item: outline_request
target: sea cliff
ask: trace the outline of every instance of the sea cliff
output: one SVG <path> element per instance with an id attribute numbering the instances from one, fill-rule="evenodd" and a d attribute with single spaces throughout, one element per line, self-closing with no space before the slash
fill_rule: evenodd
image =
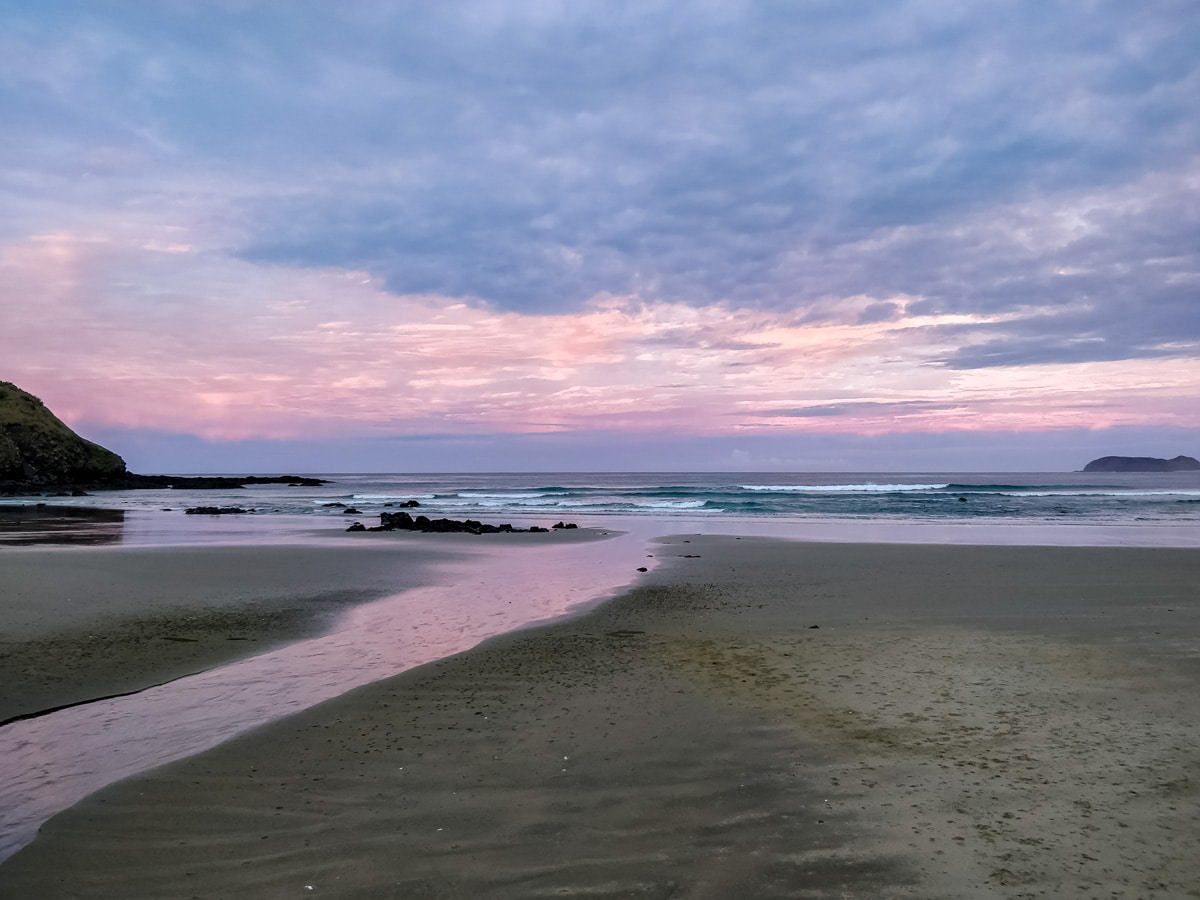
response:
<path id="1" fill-rule="evenodd" d="M 129 472 L 121 456 L 80 436 L 64 423 L 37 397 L 8 382 L 0 381 L 0 494 L 15 495 L 55 492 L 81 493 L 88 490 L 141 489 L 157 488 L 226 489 L 252 484 L 282 484 L 312 486 L 324 484 L 324 480 L 295 475 L 265 476 L 209 476 L 141 475 Z"/>

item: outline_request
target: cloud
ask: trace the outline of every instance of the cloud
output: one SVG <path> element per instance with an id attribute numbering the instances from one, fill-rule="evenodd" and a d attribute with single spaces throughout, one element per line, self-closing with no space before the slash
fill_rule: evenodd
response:
<path id="1" fill-rule="evenodd" d="M 935 403 L 916 401 L 904 401 L 892 403 L 869 401 L 833 404 L 769 410 L 761 414 L 770 417 L 801 418 L 816 418 L 854 416 L 859 417 L 864 415 L 896 418 L 913 413 L 941 412 L 951 410 L 964 411 L 963 406 L 950 403 Z"/>
<path id="2" fill-rule="evenodd" d="M 7 376 L 40 395 L 68 421 L 84 417 L 132 428 L 186 431 L 216 440 L 314 438 L 335 433 L 347 436 L 596 433 L 726 435 L 772 427 L 798 433 L 816 430 L 877 434 L 893 431 L 1013 430 L 1160 424 L 1196 427 L 1194 387 L 1200 377 L 1200 360 L 1169 357 L 1092 363 L 1083 368 L 1051 361 L 1037 365 L 949 369 L 941 362 L 961 344 L 947 333 L 988 334 L 988 328 L 1022 321 L 1019 313 L 989 317 L 964 314 L 873 319 L 867 297 L 849 303 L 842 319 L 722 304 L 704 306 L 600 294 L 574 313 L 520 312 L 433 295 L 394 295 L 361 272 L 264 266 L 137 239 L 55 233 L 0 247 L 0 294 L 28 302 L 13 304 L 0 324 Z M 895 309 L 908 309 L 909 298 L 894 298 Z"/>
<path id="3" fill-rule="evenodd" d="M 223 200 L 218 231 L 240 257 L 251 262 L 367 271 L 394 292 L 470 298 L 514 310 L 574 310 L 601 292 L 673 301 L 782 309 L 831 296 L 919 296 L 940 310 L 993 310 L 1015 291 L 1043 306 L 1067 302 L 1077 287 L 1025 269 L 1058 259 L 1101 281 L 1114 260 L 1136 261 L 1148 233 L 1131 243 L 1129 210 L 1093 209 L 1087 242 L 1053 255 L 1024 246 L 1025 225 L 990 213 L 1118 196 L 1163 172 L 1136 218 L 1174 228 L 1176 253 L 1195 236 L 1195 217 L 1181 198 L 1194 179 L 1200 125 L 1193 113 L 1200 86 L 1200 10 L 1189 2 L 1096 3 L 1083 15 L 1072 5 L 1024 2 L 954 5 L 916 0 L 903 4 L 772 3 L 675 5 L 656 3 L 455 3 L 404 7 L 364 2 L 346 10 L 312 4 L 280 7 L 178 3 L 127 16 L 87 11 L 53 20 L 29 11 L 7 42 L 10 117 L 34 171 L 84 169 L 107 184 L 82 203 L 166 201 L 94 160 L 105 157 L 161 177 L 215 181 Z M 1163 287 L 1153 271 L 1143 271 L 1135 287 Z M 1195 278 L 1195 255 L 1185 254 L 1184 271 Z M 48 101 L 49 113 L 18 101 Z"/>
<path id="4" fill-rule="evenodd" d="M 123 427 L 192 431 L 216 439 L 312 437 L 324 433 L 432 435 L 635 433 L 737 434 L 1117 427 L 1193 427 L 1200 341 L 1200 118 L 1200 7 L 1188 0 L 1089 3 L 801 2 L 508 2 L 280 4 L 183 1 L 153 5 L 27 4 L 0 12 L 0 296 L 7 376 L 39 388 L 73 416 L 98 408 Z"/>

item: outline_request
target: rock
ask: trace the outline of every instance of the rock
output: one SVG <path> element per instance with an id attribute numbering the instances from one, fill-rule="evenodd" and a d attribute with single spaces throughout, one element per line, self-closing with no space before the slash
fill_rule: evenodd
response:
<path id="1" fill-rule="evenodd" d="M 362 515 L 361 511 L 354 507 L 346 507 L 343 511 L 343 515 Z"/>
<path id="2" fill-rule="evenodd" d="M 1141 457 L 1108 456 L 1093 460 L 1084 467 L 1083 471 L 1093 473 L 1175 472 L 1184 471 L 1200 471 L 1200 461 L 1192 457 L 1180 455 L 1172 459 Z"/>
<path id="3" fill-rule="evenodd" d="M 346 528 L 346 532 L 352 532 L 365 531 L 367 530 L 366 526 L 361 523 L 356 521 Z"/>
<path id="4" fill-rule="evenodd" d="M 487 524 L 476 520 L 431 519 L 424 515 L 413 516 L 406 511 L 390 512 L 380 512 L 380 525 L 369 529 L 373 531 L 385 531 L 402 530 L 426 533 L 459 533 L 482 534 L 515 533 L 524 531 L 546 533 L 550 530 L 534 526 L 528 529 L 518 529 L 507 523 L 498 525 Z"/>
<path id="5" fill-rule="evenodd" d="M 561 521 L 552 526 L 553 529 L 576 529 L 578 528 L 577 524 L 573 523 L 565 523 Z"/>
<path id="6" fill-rule="evenodd" d="M 403 508 L 418 508 L 421 504 L 417 500 L 413 499 L 409 499 L 397 505 Z"/>
<path id="7" fill-rule="evenodd" d="M 325 480 L 291 474 L 278 476 L 213 476 L 191 477 L 164 475 L 140 475 L 128 472 L 124 460 L 115 453 L 76 434 L 60 420 L 36 397 L 7 382 L 0 381 L 0 494 L 30 494 L 52 489 L 81 490 L 85 487 L 98 490 L 183 488 L 198 489 L 229 489 L 254 484 L 281 484 L 306 487 L 327 484 Z"/>
<path id="8" fill-rule="evenodd" d="M 185 488 L 196 490 L 241 488 L 247 485 L 282 484 L 289 486 L 319 486 L 330 482 L 314 478 L 302 478 L 293 475 L 275 476 L 185 476 L 163 475 L 141 475 L 130 473 L 112 486 L 126 489 Z"/>
<path id="9" fill-rule="evenodd" d="M 193 515 L 216 515 L 239 514 L 247 514 L 249 510 L 235 506 L 218 507 L 214 506 L 200 506 L 187 508 L 184 514 Z"/>

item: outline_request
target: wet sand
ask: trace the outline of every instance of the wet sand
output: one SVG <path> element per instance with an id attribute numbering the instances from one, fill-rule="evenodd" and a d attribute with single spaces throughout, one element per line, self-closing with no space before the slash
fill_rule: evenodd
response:
<path id="1" fill-rule="evenodd" d="M 0 722 L 87 700 L 134 691 L 323 631 L 332 618 L 351 606 L 431 581 L 435 564 L 452 556 L 454 547 L 398 541 L 355 546 L 344 541 L 300 546 L 141 548 L 0 549 L 0 582 L 4 593 L 0 607 Z"/>
<path id="2" fill-rule="evenodd" d="M 650 550 L 664 564 L 629 593 L 582 618 L 493 640 L 471 652 L 370 685 L 192 758 L 110 787 L 50 821 L 37 841 L 0 866 L 0 896 L 91 897 L 750 897 L 1194 897 L 1200 874 L 1193 847 L 1200 829 L 1200 551 L 1180 550 L 818 544 L 698 536 L 673 538 Z"/>

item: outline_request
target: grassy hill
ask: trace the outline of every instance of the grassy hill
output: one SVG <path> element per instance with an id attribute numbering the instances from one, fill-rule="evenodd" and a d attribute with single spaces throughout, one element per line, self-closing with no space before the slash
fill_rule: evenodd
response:
<path id="1" fill-rule="evenodd" d="M 123 477 L 126 473 L 125 462 L 121 457 L 99 445 L 81 438 L 59 419 L 36 397 L 7 382 L 0 381 L 0 482 L 29 485 L 54 486 L 101 484 Z"/>

